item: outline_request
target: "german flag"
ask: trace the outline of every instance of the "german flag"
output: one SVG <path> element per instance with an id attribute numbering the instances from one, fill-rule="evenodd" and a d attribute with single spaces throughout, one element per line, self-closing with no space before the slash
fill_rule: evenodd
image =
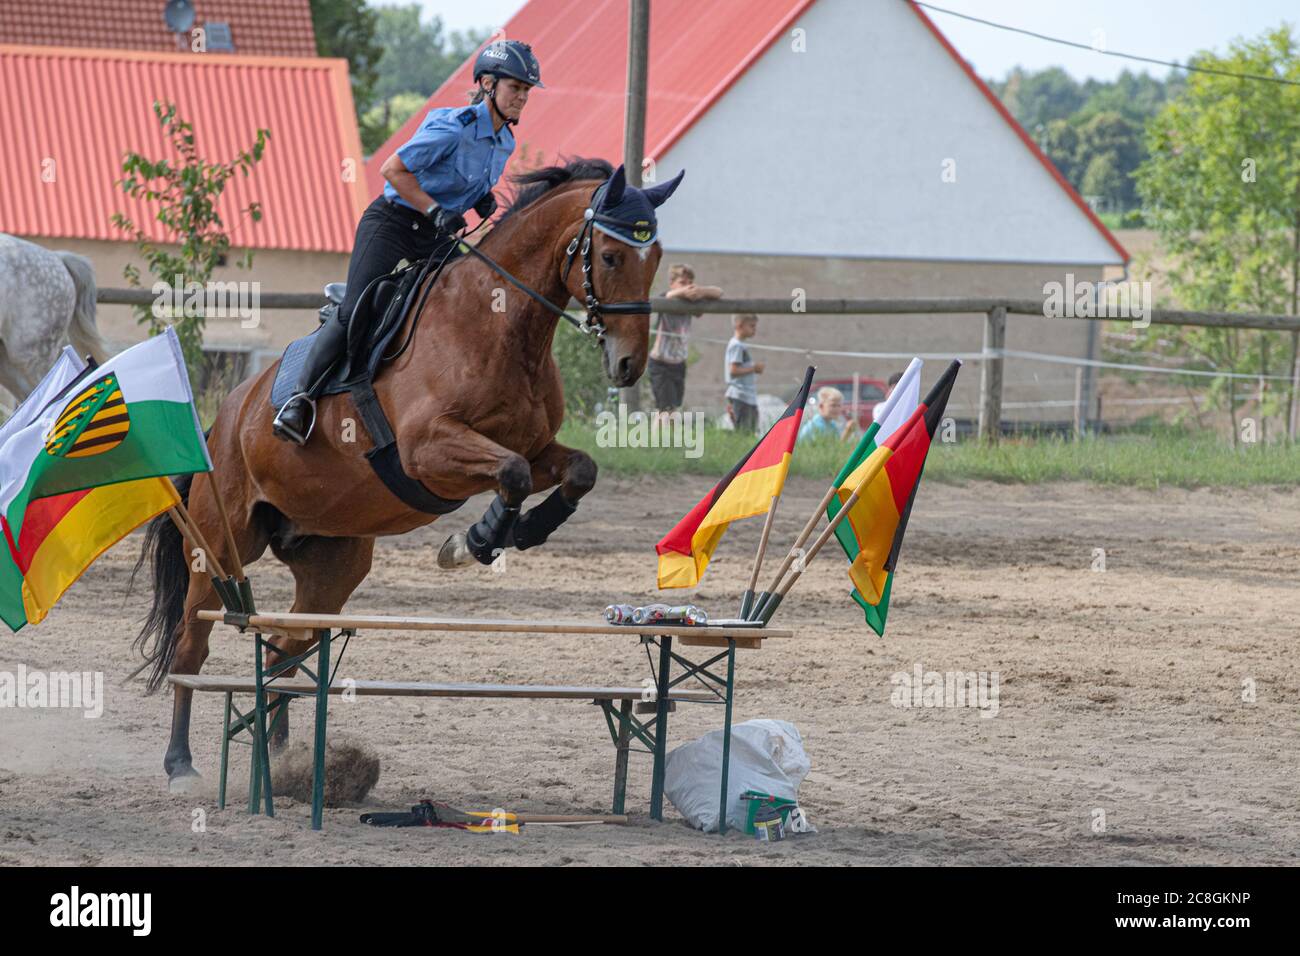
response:
<path id="1" fill-rule="evenodd" d="M 22 576 L 21 589 L 22 612 L 0 606 L 0 613 L 14 630 L 24 623 L 36 624 L 42 621 L 62 595 L 102 553 L 138 526 L 181 501 L 172 483 L 167 478 L 151 478 L 77 491 L 35 500 L 28 503 L 17 541 L 7 521 L 0 517 L 12 560 Z"/>
<path id="2" fill-rule="evenodd" d="M 755 446 L 656 546 L 658 556 L 658 585 L 659 589 L 692 587 L 698 584 L 715 550 L 730 522 L 768 512 L 773 496 L 779 493 L 785 479 L 815 370 L 809 366 L 800 389 L 783 414 Z"/>
<path id="3" fill-rule="evenodd" d="M 858 545 L 858 552 L 850 566 L 849 575 L 857 591 L 868 605 L 878 605 L 887 598 L 890 577 L 895 568 L 923 467 L 934 435 L 942 418 L 961 363 L 955 360 L 945 371 L 925 399 L 906 422 L 892 434 L 842 482 L 836 493 L 842 506 L 846 506 L 854 493 L 858 496 L 846 517 Z"/>

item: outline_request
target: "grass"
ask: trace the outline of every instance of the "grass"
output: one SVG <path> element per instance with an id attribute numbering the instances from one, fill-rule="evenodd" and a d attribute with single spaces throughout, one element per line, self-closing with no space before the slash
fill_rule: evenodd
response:
<path id="1" fill-rule="evenodd" d="M 926 480 L 951 483 L 973 480 L 1031 484 L 1053 481 L 1074 481 L 1151 488 L 1167 485 L 1190 487 L 1300 486 L 1300 446 L 1280 444 L 1232 446 L 1216 438 L 1175 432 L 1149 434 L 1130 434 L 1071 441 L 1055 437 L 1005 439 L 994 447 L 971 441 L 934 444 L 926 466 Z M 670 475 L 695 474 L 720 478 L 753 446 L 753 438 L 714 428 L 704 428 L 698 447 L 704 452 L 697 458 L 687 458 L 682 448 L 599 447 L 595 425 L 567 421 L 558 437 L 562 443 L 588 451 L 607 475 Z M 851 445 L 833 442 L 800 443 L 791 462 L 790 474 L 831 480 L 847 457 Z"/>

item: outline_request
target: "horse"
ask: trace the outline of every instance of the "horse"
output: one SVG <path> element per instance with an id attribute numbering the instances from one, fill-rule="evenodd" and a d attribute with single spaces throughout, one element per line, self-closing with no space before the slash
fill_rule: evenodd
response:
<path id="1" fill-rule="evenodd" d="M 448 539 L 442 550 L 460 556 L 468 549 L 485 564 L 504 547 L 526 548 L 542 543 L 595 485 L 597 469 L 589 455 L 554 441 L 565 414 L 562 381 L 552 354 L 553 334 L 571 294 L 588 304 L 586 328 L 598 332 L 604 373 L 617 388 L 633 385 L 645 371 L 649 348 L 649 289 L 663 253 L 651 222 L 626 223 L 642 243 L 624 241 L 598 225 L 629 205 L 653 212 L 682 178 L 641 190 L 627 185 L 622 171 L 601 160 L 578 160 L 516 176 L 517 195 L 474 252 L 451 261 L 398 329 L 408 347 L 377 371 L 372 389 L 391 420 L 403 470 L 434 495 L 454 503 L 494 488 L 498 495 L 478 525 Z M 221 405 L 207 440 L 214 469 L 178 482 L 193 518 L 223 567 L 232 567 L 213 494 L 214 484 L 226 506 L 239 559 L 246 567 L 268 549 L 290 569 L 296 584 L 292 612 L 338 613 L 370 571 L 376 537 L 401 534 L 433 522 L 437 516 L 408 505 L 378 479 L 366 454 L 374 442 L 352 421 L 357 412 L 343 392 L 320 399 L 312 439 L 301 447 L 272 436 L 269 398 L 277 363 L 234 389 Z M 152 661 L 148 690 L 159 688 L 167 674 L 197 674 L 207 656 L 211 622 L 197 620 L 198 611 L 222 606 L 209 576 L 187 563 L 180 532 L 163 516 L 148 525 L 138 567 L 151 563 L 154 600 L 135 645 Z M 188 738 L 192 691 L 174 686 L 171 737 L 163 760 L 171 789 L 185 790 L 195 776 Z M 315 642 L 276 638 L 277 661 L 304 652 Z M 525 497 L 552 488 L 552 496 L 520 515 Z M 273 744 L 282 748 L 288 731 L 281 718 Z M 600 299 L 624 301 L 601 312 Z M 573 267 L 577 254 L 582 236 L 582 270 Z"/>
<path id="2" fill-rule="evenodd" d="M 55 251 L 0 232 L 0 383 L 18 399 L 26 397 L 54 364 L 64 343 L 70 340 L 77 352 L 103 362 L 112 351 L 96 327 L 96 284 L 92 263 L 84 257 L 67 251 Z"/>

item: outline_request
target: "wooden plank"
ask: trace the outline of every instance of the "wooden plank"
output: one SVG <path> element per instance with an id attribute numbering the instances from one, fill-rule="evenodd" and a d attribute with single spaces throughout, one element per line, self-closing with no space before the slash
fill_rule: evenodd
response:
<path id="1" fill-rule="evenodd" d="M 640 700 L 645 692 L 645 687 L 558 685 L 525 685 L 417 682 L 397 681 L 336 679 L 330 690 L 331 695 L 339 695 L 350 689 L 359 696 L 547 699 L 604 700 Z M 230 675 L 173 675 L 167 678 L 173 684 L 203 692 L 223 692 L 252 693 L 255 689 L 254 679 Z M 315 693 L 315 684 L 306 679 L 286 679 L 267 683 L 268 691 L 291 691 Z M 716 701 L 718 696 L 706 691 L 680 690 L 672 693 L 669 699 L 696 702 Z"/>
<path id="2" fill-rule="evenodd" d="M 268 633 L 270 629 L 353 628 L 360 630 L 421 630 L 442 632 L 625 635 L 688 637 L 785 638 L 794 637 L 794 631 L 782 629 L 651 624 L 641 625 L 619 625 L 570 621 L 549 622 L 513 620 L 434 618 L 353 614 L 259 613 L 248 618 L 248 627 Z M 225 612 L 201 610 L 197 613 L 200 620 L 225 621 Z"/>
<path id="3" fill-rule="evenodd" d="M 675 638 L 678 644 L 683 646 L 728 648 L 728 638 L 717 636 L 704 636 L 693 634 Z M 762 638 L 757 636 L 748 636 L 734 638 L 737 649 L 760 649 L 762 645 Z"/>

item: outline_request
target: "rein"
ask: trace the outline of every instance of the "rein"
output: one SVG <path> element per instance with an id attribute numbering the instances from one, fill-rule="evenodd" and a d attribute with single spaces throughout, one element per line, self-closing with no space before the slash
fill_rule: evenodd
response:
<path id="1" fill-rule="evenodd" d="M 592 279 L 591 236 L 595 223 L 634 229 L 639 224 L 598 213 L 589 204 L 584 213 L 584 224 L 566 248 L 566 263 L 562 276 L 566 281 L 576 258 L 580 255 L 582 261 L 585 319 L 578 320 L 520 280 L 489 256 L 476 247 L 463 243 L 463 248 L 478 258 L 513 285 L 554 314 L 568 321 L 585 334 L 594 334 L 599 342 L 603 343 L 606 331 L 603 314 L 641 314 L 650 312 L 651 304 L 648 300 L 636 300 L 614 303 L 602 303 L 596 295 Z"/>

